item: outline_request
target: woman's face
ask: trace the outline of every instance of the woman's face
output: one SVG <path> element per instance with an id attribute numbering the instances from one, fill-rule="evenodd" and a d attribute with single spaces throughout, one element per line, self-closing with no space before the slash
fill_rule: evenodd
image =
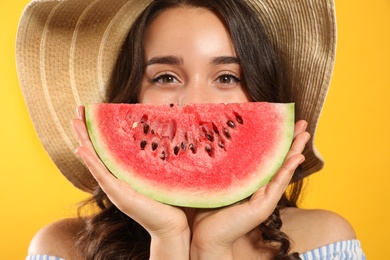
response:
<path id="1" fill-rule="evenodd" d="M 214 14 L 206 9 L 179 7 L 164 11 L 154 19 L 145 32 L 144 39 L 145 62 L 146 66 L 138 101 L 142 103 L 153 104 L 163 104 L 172 103 L 182 105 L 190 103 L 219 103 L 246 102 L 248 98 L 241 81 L 242 71 L 228 32 L 221 20 Z"/>

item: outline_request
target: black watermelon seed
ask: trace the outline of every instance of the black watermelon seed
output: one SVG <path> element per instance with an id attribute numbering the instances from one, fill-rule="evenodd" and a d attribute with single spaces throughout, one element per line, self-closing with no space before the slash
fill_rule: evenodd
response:
<path id="1" fill-rule="evenodd" d="M 206 144 L 205 147 L 206 152 L 210 155 L 211 155 L 212 150 L 210 145 L 208 144 Z"/>
<path id="2" fill-rule="evenodd" d="M 142 140 L 140 144 L 141 149 L 144 150 L 147 144 L 147 141 L 146 140 Z"/>
<path id="3" fill-rule="evenodd" d="M 158 143 L 157 142 L 153 142 L 152 145 L 152 150 L 155 151 L 157 149 L 158 145 Z"/>
<path id="4" fill-rule="evenodd" d="M 233 121 L 232 120 L 228 120 L 227 123 L 228 126 L 233 129 L 235 128 L 235 125 Z"/>
<path id="5" fill-rule="evenodd" d="M 146 135 L 149 131 L 150 127 L 148 124 L 145 124 L 143 128 L 144 135 L 145 133 Z"/>
<path id="6" fill-rule="evenodd" d="M 224 144 L 221 142 L 218 143 L 219 147 L 223 149 L 224 148 Z"/>
<path id="7" fill-rule="evenodd" d="M 174 150 L 174 154 L 177 155 L 178 155 L 179 151 L 180 151 L 180 147 L 179 146 L 175 146 Z"/>
<path id="8" fill-rule="evenodd" d="M 206 134 L 206 138 L 210 141 L 213 142 L 214 141 L 214 137 L 210 134 Z"/>
<path id="9" fill-rule="evenodd" d="M 228 129 L 224 128 L 224 134 L 228 140 L 229 139 L 231 138 L 230 131 L 229 133 Z"/>
<path id="10" fill-rule="evenodd" d="M 212 124 L 213 130 L 215 134 L 219 135 L 219 131 L 217 127 L 213 122 Z"/>
<path id="11" fill-rule="evenodd" d="M 181 148 L 182 150 L 186 150 L 186 145 L 183 141 L 181 144 Z"/>
<path id="12" fill-rule="evenodd" d="M 162 151 L 160 155 L 160 159 L 165 160 L 166 158 L 166 156 L 165 151 Z"/>
<path id="13" fill-rule="evenodd" d="M 170 107 L 173 107 L 175 105 L 172 103 L 170 103 Z"/>
<path id="14" fill-rule="evenodd" d="M 239 115 L 236 116 L 236 120 L 239 124 L 243 124 L 243 120 L 241 116 Z"/>
<path id="15" fill-rule="evenodd" d="M 194 145 L 193 144 L 189 144 L 189 149 L 194 153 L 196 153 L 196 149 Z"/>
<path id="16" fill-rule="evenodd" d="M 145 122 L 148 120 L 148 116 L 149 115 L 145 114 L 141 117 L 140 123 L 144 123 Z"/>

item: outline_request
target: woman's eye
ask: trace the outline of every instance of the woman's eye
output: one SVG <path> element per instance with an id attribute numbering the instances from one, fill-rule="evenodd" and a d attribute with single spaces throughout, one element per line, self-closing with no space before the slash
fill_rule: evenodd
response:
<path id="1" fill-rule="evenodd" d="M 162 74 L 164 75 L 160 75 L 152 79 L 153 83 L 164 83 L 162 84 L 171 83 L 178 83 L 178 81 L 176 77 L 169 74 Z"/>
<path id="2" fill-rule="evenodd" d="M 217 83 L 226 84 L 239 83 L 241 80 L 237 77 L 233 75 L 228 74 L 224 74 L 224 75 L 219 76 L 216 80 Z"/>

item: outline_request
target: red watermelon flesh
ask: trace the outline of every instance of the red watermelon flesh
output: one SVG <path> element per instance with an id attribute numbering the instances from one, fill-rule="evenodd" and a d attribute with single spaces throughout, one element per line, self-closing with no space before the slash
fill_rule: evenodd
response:
<path id="1" fill-rule="evenodd" d="M 191 104 L 182 106 L 172 105 L 116 104 L 86 104 L 86 118 L 88 131 L 95 150 L 108 169 L 118 178 L 126 181 L 137 191 L 156 200 L 173 205 L 200 208 L 211 208 L 225 206 L 241 200 L 253 194 L 258 188 L 267 183 L 281 166 L 289 150 L 293 139 L 294 119 L 294 104 L 286 104 L 259 102 L 249 102 L 245 103 L 217 104 Z"/>

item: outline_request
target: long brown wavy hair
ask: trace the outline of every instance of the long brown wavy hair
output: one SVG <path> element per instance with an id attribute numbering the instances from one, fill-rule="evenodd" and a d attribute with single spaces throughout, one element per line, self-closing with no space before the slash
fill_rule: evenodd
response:
<path id="1" fill-rule="evenodd" d="M 282 67 L 260 21 L 256 12 L 244 0 L 156 0 L 151 3 L 137 19 L 129 32 L 117 61 L 107 93 L 107 101 L 114 103 L 137 103 L 139 90 L 144 73 L 144 65 L 143 36 L 146 28 L 157 15 L 169 8 L 184 6 L 208 9 L 220 17 L 228 29 L 243 71 L 242 82 L 251 101 L 291 102 L 283 98 L 283 83 Z M 98 185 L 93 196 L 83 206 L 90 204 L 98 205 L 98 213 L 82 217 L 84 224 L 76 242 L 76 249 L 82 259 L 149 259 L 150 237 L 148 233 L 143 227 L 116 208 L 109 200 Z M 290 253 L 290 241 L 287 235 L 281 231 L 282 222 L 280 216 L 280 210 L 287 207 L 296 207 L 302 187 L 302 175 L 300 169 L 296 169 L 288 192 L 283 195 L 272 215 L 257 228 L 261 232 L 263 241 L 275 245 L 275 259 L 299 259 L 298 253 Z"/>

